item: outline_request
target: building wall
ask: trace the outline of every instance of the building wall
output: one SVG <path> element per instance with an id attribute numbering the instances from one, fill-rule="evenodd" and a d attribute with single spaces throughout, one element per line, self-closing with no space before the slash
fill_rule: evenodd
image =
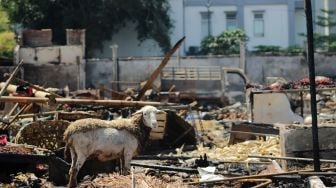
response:
<path id="1" fill-rule="evenodd" d="M 290 81 L 298 80 L 308 76 L 308 66 L 305 60 L 304 56 L 249 56 L 246 60 L 246 73 L 248 78 L 254 83 L 266 83 L 265 77 L 283 77 Z M 124 81 L 139 82 L 147 80 L 151 74 L 159 64 L 163 58 L 135 58 L 133 59 L 123 59 L 119 60 L 118 73 L 119 80 Z M 88 60 L 86 65 L 87 77 L 87 86 L 92 87 L 98 87 L 101 83 L 107 86 L 111 86 L 112 76 L 113 73 L 111 60 Z M 237 67 L 239 66 L 239 56 L 233 57 L 219 56 L 217 57 L 186 57 L 179 60 L 175 57 L 170 60 L 167 66 L 214 66 Z M 335 76 L 336 68 L 334 64 L 335 55 L 328 56 L 320 55 L 316 55 L 316 68 L 316 75 L 329 76 Z"/>
<path id="2" fill-rule="evenodd" d="M 251 5 L 249 6 L 245 6 L 244 11 L 244 16 L 245 14 L 244 20 L 245 26 L 244 24 L 245 31 L 249 38 L 247 45 L 249 50 L 254 50 L 254 46 L 261 45 L 275 45 L 283 47 L 288 47 L 289 43 L 288 38 L 288 9 L 286 5 L 268 5 L 264 6 L 256 5 Z M 264 29 L 265 37 L 255 37 L 253 31 L 254 27 L 253 23 L 254 23 L 253 19 L 254 19 L 253 11 L 264 11 Z"/>
<path id="3" fill-rule="evenodd" d="M 294 44 L 303 45 L 303 38 L 296 34 L 305 31 L 305 17 L 303 9 L 303 0 L 251 0 L 247 1 L 243 0 L 213 0 L 210 9 L 212 13 L 211 27 L 213 35 L 217 35 L 225 30 L 226 26 L 225 19 L 225 11 L 237 11 L 237 18 L 238 26 L 246 31 L 250 37 L 250 41 L 247 44 L 251 51 L 255 45 L 277 45 L 283 47 L 287 47 Z M 199 46 L 202 39 L 201 28 L 201 16 L 200 12 L 207 12 L 206 4 L 207 0 L 169 0 L 171 7 L 170 15 L 174 25 L 170 35 L 172 44 L 182 37 L 187 36 L 183 46 L 179 51 L 180 55 L 185 55 L 190 46 Z M 133 24 L 128 26 L 115 35 L 111 41 L 106 41 L 102 50 L 95 50 L 94 57 L 100 58 L 111 58 L 112 55 L 110 46 L 116 43 L 119 47 L 119 57 L 159 56 L 164 55 L 154 40 L 146 40 L 141 43 L 137 40 L 137 35 Z M 253 26 L 253 17 L 250 12 L 256 9 L 262 9 L 266 11 L 265 20 L 265 32 L 266 36 L 262 38 L 256 38 L 252 36 Z M 336 1 L 332 0 L 312 0 L 313 16 L 316 21 L 316 17 L 321 14 L 320 10 L 321 8 L 334 10 L 336 6 Z M 314 32 L 326 33 L 325 29 L 315 26 Z M 299 9 L 295 9 L 295 4 L 300 4 Z"/>
<path id="4" fill-rule="evenodd" d="M 130 57 L 153 56 L 161 56 L 164 54 L 159 46 L 155 40 L 149 39 L 142 42 L 138 41 L 137 36 L 137 32 L 134 24 L 129 23 L 125 28 L 120 30 L 117 34 L 113 35 L 112 41 L 104 41 L 102 50 L 98 49 L 94 51 L 94 57 L 99 58 L 112 58 L 112 51 L 110 46 L 116 44 L 118 45 L 118 57 Z M 169 14 L 174 26 L 170 32 L 171 40 L 171 44 L 174 45 L 179 39 L 183 37 L 183 0 L 169 0 L 170 2 L 171 10 Z"/>
<path id="5" fill-rule="evenodd" d="M 303 9 L 299 9 L 295 11 L 295 44 L 302 46 L 304 46 L 304 41 L 306 41 L 306 38 L 303 36 L 298 35 L 301 33 L 305 34 L 307 33 L 306 20 L 305 13 Z"/>
<path id="6" fill-rule="evenodd" d="M 83 63 L 84 54 L 83 49 L 81 45 L 69 45 L 65 46 L 59 46 L 37 47 L 20 47 L 19 50 L 19 59 L 23 59 L 25 63 L 41 63 L 41 64 L 53 62 L 51 63 L 77 63 L 77 59 L 79 59 L 81 63 L 82 61 Z"/>
<path id="7" fill-rule="evenodd" d="M 32 47 L 17 47 L 15 52 L 16 56 L 17 62 L 22 59 L 24 62 L 23 66 L 25 71 L 23 78 L 28 81 L 32 83 L 47 87 L 64 88 L 67 84 L 71 90 L 81 89 L 85 88 L 85 62 L 83 49 L 83 45 L 68 45 L 66 46 L 62 46 Z"/>
<path id="8" fill-rule="evenodd" d="M 192 7 L 187 7 L 185 8 L 186 32 L 186 39 L 185 44 L 186 42 L 187 49 L 187 51 L 190 46 L 200 46 L 202 40 L 202 36 L 201 29 L 202 31 L 201 20 L 201 12 L 207 12 L 207 8 L 204 6 L 200 6 L 194 7 L 196 6 L 190 6 Z M 226 27 L 226 21 L 225 12 L 228 11 L 237 11 L 237 7 L 235 6 L 219 6 L 215 7 L 210 7 L 211 17 L 211 24 L 210 24 L 213 36 L 219 35 L 221 32 L 225 31 Z"/>

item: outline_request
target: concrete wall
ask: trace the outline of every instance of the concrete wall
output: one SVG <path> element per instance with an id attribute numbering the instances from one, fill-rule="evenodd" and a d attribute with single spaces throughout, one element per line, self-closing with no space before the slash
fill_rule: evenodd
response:
<path id="1" fill-rule="evenodd" d="M 69 63 L 53 64 L 47 63 L 43 64 L 31 63 L 24 63 L 24 79 L 30 82 L 48 87 L 53 87 L 62 88 L 68 84 L 71 90 L 75 90 L 84 86 L 86 80 L 86 88 L 97 88 L 102 84 L 110 88 L 112 87 L 111 82 L 115 75 L 113 63 L 110 59 L 102 59 L 100 60 L 87 60 L 86 64 L 80 64 L 80 68 L 76 63 Z M 308 67 L 303 56 L 248 56 L 247 61 L 246 70 L 248 78 L 254 83 L 265 83 L 265 77 L 283 77 L 289 81 L 293 81 L 301 79 L 308 76 Z M 151 74 L 160 63 L 162 58 L 132 58 L 128 59 L 120 59 L 118 63 L 118 79 L 122 81 L 139 82 L 147 80 Z M 173 56 L 166 66 L 215 66 L 238 67 L 239 63 L 239 57 L 184 57 L 179 60 Z M 335 76 L 336 66 L 334 65 L 335 55 L 331 56 L 315 55 L 316 59 L 316 75 Z M 243 89 L 243 83 L 241 78 L 237 76 L 228 77 L 230 83 L 237 84 L 239 88 Z M 78 72 L 80 75 L 80 81 L 78 84 Z M 158 79 L 156 84 L 161 83 Z M 5 72 L 11 72 L 6 69 Z"/>
<path id="2" fill-rule="evenodd" d="M 30 47 L 20 47 L 19 50 L 19 59 L 23 59 L 26 63 L 43 63 L 41 64 L 53 62 L 54 63 L 75 63 L 77 62 L 77 58 L 79 58 L 80 62 L 83 62 L 84 54 L 83 49 L 81 45 L 69 45 L 65 46 L 59 46 L 37 47 L 34 48 Z"/>
<path id="3" fill-rule="evenodd" d="M 283 77 L 289 81 L 293 81 L 301 79 L 308 76 L 308 67 L 303 56 L 248 56 L 246 59 L 246 70 L 248 78 L 255 83 L 265 83 L 265 77 Z M 120 59 L 118 65 L 119 68 L 118 73 L 119 80 L 126 81 L 144 81 L 148 79 L 150 75 L 161 62 L 162 58 L 136 58 L 128 59 Z M 113 74 L 112 61 L 108 59 L 103 60 L 87 60 L 86 70 L 87 76 L 87 86 L 92 87 L 98 87 L 100 84 L 111 85 L 112 78 Z M 239 67 L 239 57 L 221 57 L 185 57 L 178 60 L 175 56 L 168 62 L 167 66 L 214 66 Z M 316 75 L 335 76 L 336 68 L 334 65 L 334 60 L 336 56 L 331 56 L 315 55 L 316 59 Z"/>
<path id="4" fill-rule="evenodd" d="M 83 45 L 68 45 L 64 46 L 57 46 L 35 47 L 21 47 L 17 46 L 15 49 L 15 61 L 18 62 L 22 59 L 24 62 L 24 79 L 32 83 L 47 87 L 63 88 L 64 86 L 68 85 L 71 90 L 83 89 L 85 86 L 86 77 L 85 74 L 85 65 L 84 52 Z"/>
<path id="5" fill-rule="evenodd" d="M 24 80 L 31 82 L 31 83 L 43 86 L 46 88 L 50 87 L 59 88 L 64 88 L 67 84 L 71 90 L 82 89 L 84 84 L 84 66 L 78 67 L 78 64 L 68 63 L 64 63 L 56 65 L 50 64 L 37 64 L 23 63 L 24 71 L 24 77 L 23 75 Z"/>

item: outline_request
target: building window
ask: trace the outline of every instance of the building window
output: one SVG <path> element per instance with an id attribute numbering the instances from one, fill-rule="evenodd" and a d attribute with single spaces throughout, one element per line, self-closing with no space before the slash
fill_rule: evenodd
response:
<path id="1" fill-rule="evenodd" d="M 257 37 L 264 37 L 264 11 L 255 11 L 254 13 L 253 11 L 254 17 L 254 25 L 253 23 L 254 31 L 254 36 Z"/>
<path id="2" fill-rule="evenodd" d="M 237 13 L 235 12 L 228 12 L 224 13 L 226 14 L 226 29 L 229 30 L 233 30 L 237 28 Z"/>
<path id="3" fill-rule="evenodd" d="M 212 35 L 211 20 L 211 12 L 201 12 L 201 34 L 202 39 L 208 36 L 211 36 Z"/>

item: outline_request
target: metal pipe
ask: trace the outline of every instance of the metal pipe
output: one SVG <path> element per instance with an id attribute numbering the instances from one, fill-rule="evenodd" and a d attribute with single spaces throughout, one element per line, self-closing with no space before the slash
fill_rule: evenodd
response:
<path id="1" fill-rule="evenodd" d="M 320 172 L 320 163 L 319 158 L 320 160 L 319 150 L 318 129 L 317 115 L 316 98 L 316 93 L 315 72 L 314 55 L 314 51 L 313 22 L 312 15 L 311 0 L 305 0 L 305 5 L 306 21 L 307 31 L 308 55 L 309 76 L 310 84 L 311 107 L 312 125 L 312 135 L 314 163 L 314 171 L 318 172 L 319 170 Z"/>

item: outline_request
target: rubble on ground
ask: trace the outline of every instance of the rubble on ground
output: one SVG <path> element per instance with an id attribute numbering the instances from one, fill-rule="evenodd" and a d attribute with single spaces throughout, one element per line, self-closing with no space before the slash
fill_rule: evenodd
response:
<path id="1" fill-rule="evenodd" d="M 249 158 L 248 156 L 253 155 L 265 155 L 280 156 L 280 152 L 279 137 L 269 137 L 265 140 L 251 140 L 224 147 L 205 147 L 200 144 L 195 151 L 188 152 L 181 154 L 181 156 L 196 157 L 201 155 L 206 154 L 210 160 L 226 161 L 239 162 L 260 162 L 260 160 L 258 159 Z"/>
<path id="2" fill-rule="evenodd" d="M 66 93 L 48 93 L 48 91 L 38 87 L 34 88 L 43 90 L 40 95 L 48 97 L 34 96 L 31 92 L 33 88 L 10 85 L 11 89 L 6 91 L 12 95 L 5 101 L 7 106 L 6 116 L 2 117 L 0 128 L 4 132 L 0 134 L 0 157 L 4 157 L 8 154 L 16 154 L 21 156 L 25 163 L 15 165 L 16 173 L 8 172 L 4 168 L 0 173 L 10 173 L 10 182 L 3 182 L 0 187 L 53 187 L 57 185 L 65 186 L 66 182 L 59 183 L 53 180 L 65 179 L 71 162 L 63 156 L 64 148 L 63 133 L 71 121 L 86 118 L 96 118 L 110 120 L 122 117 L 127 117 L 135 111 L 138 107 L 149 104 L 153 104 L 162 107 L 166 113 L 158 119 L 160 128 L 153 131 L 144 152 L 136 159 L 132 160 L 132 165 L 138 170 L 132 174 L 125 176 L 112 171 L 119 167 L 114 160 L 113 167 L 104 169 L 107 165 L 99 166 L 91 165 L 82 170 L 90 175 L 81 176 L 78 187 L 132 187 L 133 182 L 137 187 L 197 187 L 201 181 L 207 181 L 213 178 L 207 185 L 223 187 L 248 187 L 263 184 L 273 187 L 304 187 L 309 183 L 305 176 L 300 175 L 300 171 L 313 169 L 312 164 L 307 162 L 283 163 L 285 157 L 281 148 L 281 135 L 273 130 L 280 127 L 256 122 L 254 127 L 271 127 L 273 131 L 267 130 L 263 132 L 254 128 L 243 130 L 234 130 L 231 126 L 238 126 L 234 122 L 254 123 L 249 121 L 251 113 L 248 105 L 238 102 L 224 107 L 214 106 L 209 107 L 192 104 L 188 105 L 154 101 L 133 101 L 137 99 L 147 98 L 146 90 L 127 92 L 128 100 L 119 100 L 101 99 L 99 90 L 82 90 L 73 92 L 65 91 L 74 98 L 59 98 Z M 319 108 L 319 123 L 331 125 L 335 125 L 336 98 L 333 89 L 336 85 L 331 79 L 324 77 L 316 77 L 318 89 L 331 89 L 320 91 L 318 100 Z M 309 80 L 303 79 L 298 81 L 277 83 L 264 87 L 258 86 L 260 90 L 303 90 L 308 88 Z M 234 134 L 253 135 L 231 143 L 229 137 Z M 37 166 L 44 167 L 36 174 L 29 172 L 32 160 L 34 170 Z M 30 104 L 35 102 L 22 102 L 21 96 L 32 101 L 40 100 L 41 104 L 34 106 Z M 88 173 L 88 168 L 102 170 L 103 172 Z M 295 125 L 301 128 L 309 125 L 309 116 L 305 114 L 307 125 Z M 302 98 L 297 98 L 294 100 L 309 100 L 309 96 L 305 93 Z M 328 166 L 323 163 L 323 167 L 333 170 L 333 161 Z M 287 174 L 282 180 L 275 175 L 283 173 Z M 15 93 L 14 88 L 21 88 L 20 95 Z M 332 178 L 327 181 L 329 185 L 335 185 Z M 21 105 L 9 105 L 9 101 L 16 102 Z M 42 157 L 45 161 L 33 158 L 37 156 Z M 199 172 L 206 172 L 207 179 Z M 225 181 L 231 177 L 233 181 Z M 259 179 L 252 176 L 260 175 Z M 274 177 L 269 175 L 273 173 Z"/>
<path id="3" fill-rule="evenodd" d="M 95 177 L 86 176 L 83 180 L 78 186 L 79 188 L 83 188 L 106 187 L 113 187 L 117 188 L 132 187 L 133 182 L 132 178 L 134 179 L 134 183 L 135 187 L 150 187 L 165 188 L 169 187 L 173 188 L 183 188 L 187 187 L 183 182 L 182 178 L 178 177 L 167 177 L 163 178 L 152 176 L 145 175 L 144 173 L 137 173 L 132 176 L 133 175 L 128 175 L 126 176 L 115 173 L 111 173 L 109 174 L 99 174 Z"/>

